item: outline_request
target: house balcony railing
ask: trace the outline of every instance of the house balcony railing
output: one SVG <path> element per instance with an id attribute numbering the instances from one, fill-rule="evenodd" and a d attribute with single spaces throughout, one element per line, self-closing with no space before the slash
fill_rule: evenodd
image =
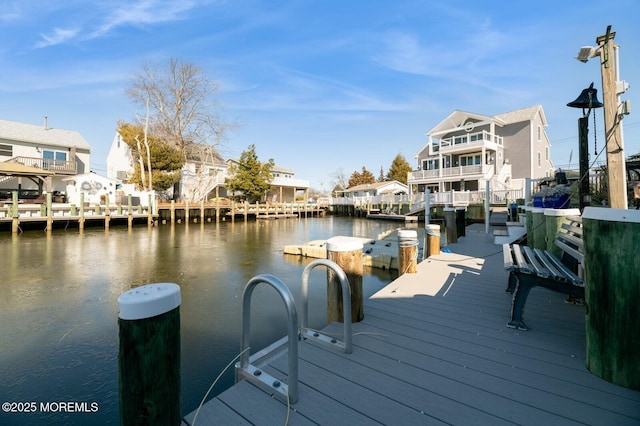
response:
<path id="1" fill-rule="evenodd" d="M 430 150 L 431 155 L 441 152 L 450 152 L 462 150 L 467 150 L 489 144 L 488 145 L 489 148 L 499 146 L 503 146 L 503 137 L 485 131 L 472 133 L 450 137 L 450 138 L 441 139 L 438 143 L 432 143 Z"/>
<path id="2" fill-rule="evenodd" d="M 494 166 L 489 164 L 483 165 L 459 166 L 428 170 L 423 170 L 410 172 L 408 178 L 409 183 L 414 183 L 432 180 L 436 180 L 440 178 L 461 177 L 467 177 L 474 176 L 486 178 L 490 178 L 493 173 Z"/>
<path id="3" fill-rule="evenodd" d="M 74 175 L 77 173 L 77 165 L 75 161 L 63 160 L 47 159 L 36 157 L 31 157 L 20 156 L 11 158 L 9 161 L 25 165 L 31 167 L 49 171 L 55 174 Z"/>

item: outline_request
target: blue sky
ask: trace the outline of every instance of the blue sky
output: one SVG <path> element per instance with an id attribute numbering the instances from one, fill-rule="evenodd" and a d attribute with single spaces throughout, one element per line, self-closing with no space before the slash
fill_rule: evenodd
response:
<path id="1" fill-rule="evenodd" d="M 211 78 L 221 83 L 216 98 L 228 120 L 241 123 L 219 150 L 226 157 L 236 157 L 252 143 L 261 159 L 273 158 L 279 166 L 295 170 L 297 178 L 308 180 L 314 189 L 329 190 L 338 171 L 347 176 L 365 166 L 377 176 L 400 152 L 415 167 L 414 156 L 427 141 L 425 133 L 456 109 L 491 115 L 542 103 L 549 123 L 547 131 L 552 143 L 552 158 L 558 167 L 572 162 L 577 169 L 577 120 L 582 112 L 565 106 L 593 81 L 602 101 L 600 67 L 597 58 L 584 64 L 573 59 L 581 46 L 590 45 L 612 24 L 620 50 L 620 78 L 632 86 L 621 98 L 631 100 L 632 114 L 624 118 L 624 135 L 627 154 L 640 153 L 640 55 L 640 1 L 625 0 L 609 3 L 598 1 L 512 1 L 330 0 L 266 1 L 244 0 L 64 0 L 1 0 L 0 5 L 0 118 L 39 125 L 47 115 L 49 126 L 79 131 L 92 147 L 92 170 L 106 175 L 106 157 L 118 120 L 133 121 L 137 110 L 123 93 L 143 64 L 176 58 L 198 65 Z M 597 111 L 596 129 L 599 148 L 604 145 L 602 110 Z M 594 137 L 591 123 L 590 147 Z"/>

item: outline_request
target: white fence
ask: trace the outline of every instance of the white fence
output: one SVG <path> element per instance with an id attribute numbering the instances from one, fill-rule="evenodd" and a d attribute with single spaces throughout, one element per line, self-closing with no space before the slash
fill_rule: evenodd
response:
<path id="1" fill-rule="evenodd" d="M 355 206 L 378 205 L 396 205 L 400 204 L 409 205 L 413 208 L 417 208 L 424 207 L 425 200 L 424 192 L 410 196 L 406 194 L 398 195 L 386 195 L 358 197 L 345 197 L 331 198 L 330 205 L 351 205 Z M 458 206 L 474 204 L 484 204 L 487 197 L 485 189 L 480 191 L 459 191 L 437 192 L 430 194 L 430 202 L 432 206 L 437 205 L 445 205 Z M 496 190 L 490 191 L 489 196 L 490 204 L 505 204 L 519 198 L 524 198 L 524 190 L 510 189 L 508 190 Z"/>

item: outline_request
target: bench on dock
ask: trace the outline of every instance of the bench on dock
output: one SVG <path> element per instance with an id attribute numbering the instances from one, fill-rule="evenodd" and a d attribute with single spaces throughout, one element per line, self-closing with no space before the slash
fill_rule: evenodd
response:
<path id="1" fill-rule="evenodd" d="M 568 217 L 569 222 L 562 224 L 554 243 L 562 251 L 558 257 L 548 250 L 534 249 L 516 244 L 503 244 L 504 267 L 509 273 L 507 292 L 513 293 L 511 316 L 507 326 L 521 330 L 529 329 L 523 321 L 523 312 L 529 292 L 534 287 L 538 286 L 569 295 L 569 301 L 584 299 L 583 265 L 584 261 L 581 217 Z"/>

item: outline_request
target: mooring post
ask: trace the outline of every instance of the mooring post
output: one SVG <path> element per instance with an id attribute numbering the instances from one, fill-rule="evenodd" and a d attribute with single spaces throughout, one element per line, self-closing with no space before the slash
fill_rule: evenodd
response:
<path id="1" fill-rule="evenodd" d="M 444 210 L 445 221 L 446 229 L 447 243 L 457 243 L 457 232 L 456 215 L 455 217 L 456 212 L 455 208 L 449 207 L 445 207 Z"/>
<path id="2" fill-rule="evenodd" d="M 363 245 L 361 240 L 357 238 L 339 236 L 331 238 L 326 241 L 327 254 L 328 259 L 336 263 L 346 274 L 350 285 L 351 303 L 351 316 L 353 322 L 357 322 L 362 321 L 364 317 L 363 304 L 363 287 L 362 283 L 363 275 Z M 327 319 L 328 325 L 335 321 L 344 322 L 342 292 L 333 271 L 328 270 L 327 275 L 328 280 L 327 295 Z"/>
<path id="3" fill-rule="evenodd" d="M 637 335 L 640 324 L 640 311 L 637 304 L 640 299 L 640 288 L 638 284 L 640 273 L 640 247 L 636 238 L 640 233 L 640 210 L 609 208 L 585 207 L 582 217 L 583 222 L 586 316 L 586 367 L 592 374 L 617 385 L 640 391 L 640 340 Z"/>
<path id="4" fill-rule="evenodd" d="M 80 207 L 79 205 L 80 212 L 79 225 L 79 229 L 82 230 L 84 229 L 85 219 L 85 212 L 84 208 L 85 204 L 85 199 L 84 195 L 85 195 L 82 191 L 80 194 Z"/>
<path id="5" fill-rule="evenodd" d="M 439 224 L 428 224 L 426 229 L 427 239 L 426 237 L 427 244 L 423 251 L 427 254 L 423 257 L 429 257 L 433 255 L 440 255 L 440 242 L 441 230 Z"/>
<path id="6" fill-rule="evenodd" d="M 128 227 L 131 228 L 133 224 L 133 213 L 132 200 L 132 196 L 130 193 L 128 196 Z"/>
<path id="7" fill-rule="evenodd" d="M 110 225 L 110 211 L 109 194 L 105 194 L 105 230 L 108 230 Z"/>
<path id="8" fill-rule="evenodd" d="M 19 220 L 18 197 L 18 191 L 13 191 L 12 194 L 12 233 L 15 233 L 14 234 L 19 232 Z"/>
<path id="9" fill-rule="evenodd" d="M 179 425 L 181 421 L 180 396 L 180 318 L 179 307 L 181 303 L 180 286 L 172 283 L 154 283 L 132 289 L 120 295 L 118 299 L 119 307 L 119 384 L 120 425 Z"/>
<path id="10" fill-rule="evenodd" d="M 417 231 L 413 230 L 398 230 L 398 253 L 399 275 L 406 273 L 417 273 L 417 254 L 418 244 Z"/>
<path id="11" fill-rule="evenodd" d="M 148 199 L 147 214 L 147 218 L 148 226 L 152 226 L 153 224 L 153 212 L 152 195 L 150 194 L 148 194 Z"/>
<path id="12" fill-rule="evenodd" d="M 53 228 L 52 222 L 53 224 L 52 213 L 53 215 L 52 208 L 52 195 L 49 191 L 46 195 L 47 215 L 47 216 L 46 232 L 51 232 Z"/>

